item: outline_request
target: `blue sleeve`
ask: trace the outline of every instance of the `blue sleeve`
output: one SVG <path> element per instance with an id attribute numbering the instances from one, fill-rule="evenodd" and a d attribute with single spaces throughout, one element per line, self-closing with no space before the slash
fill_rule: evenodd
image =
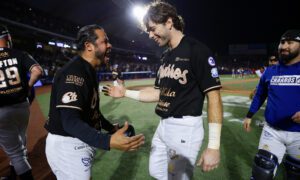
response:
<path id="1" fill-rule="evenodd" d="M 110 150 L 110 142 L 111 136 L 107 134 L 104 134 L 89 126 L 88 124 L 81 120 L 80 114 L 79 110 L 75 109 L 62 108 L 59 111 L 61 115 L 62 123 L 64 130 L 71 135 L 77 138 L 91 146 L 102 149 L 106 150 Z"/>
<path id="2" fill-rule="evenodd" d="M 266 99 L 268 95 L 268 85 L 266 81 L 266 79 L 267 73 L 264 73 L 260 80 L 260 81 L 256 89 L 256 92 L 252 102 L 249 110 L 246 116 L 248 118 L 252 118 L 252 117 L 260 108 Z"/>

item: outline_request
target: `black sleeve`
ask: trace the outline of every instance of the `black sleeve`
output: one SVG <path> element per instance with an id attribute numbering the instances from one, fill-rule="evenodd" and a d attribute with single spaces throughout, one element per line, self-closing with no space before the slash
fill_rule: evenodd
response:
<path id="1" fill-rule="evenodd" d="M 111 136 L 107 134 L 104 134 L 91 127 L 80 118 L 80 114 L 79 110 L 63 108 L 59 110 L 62 121 L 62 124 L 65 131 L 71 135 L 77 138 L 91 146 L 98 148 L 100 148 L 106 150 L 110 150 L 110 142 Z"/>
<path id="2" fill-rule="evenodd" d="M 57 86 L 57 95 L 56 100 L 57 100 L 56 104 L 57 104 L 56 108 L 71 108 L 75 109 L 84 110 L 87 97 L 87 92 L 89 91 L 88 86 L 86 82 L 85 77 L 83 77 L 83 75 L 78 74 L 76 79 L 76 83 L 71 79 L 75 77 L 71 75 L 69 75 L 73 73 L 68 73 L 66 72 L 65 74 L 61 74 L 60 78 L 58 79 L 56 83 L 57 83 L 56 88 Z"/>
<path id="3" fill-rule="evenodd" d="M 200 88 L 203 93 L 205 93 L 211 90 L 216 89 L 220 89 L 221 87 L 220 79 L 219 77 L 215 59 L 214 58 L 212 53 L 205 45 L 201 44 L 194 44 L 192 47 L 192 56 L 191 61 L 193 73 L 194 73 L 197 80 Z"/>
<path id="4" fill-rule="evenodd" d="M 26 52 L 21 52 L 22 54 L 20 59 L 21 61 L 22 67 L 24 67 L 25 72 L 30 72 L 30 71 L 32 68 L 33 67 L 37 65 L 39 65 L 35 59 L 29 54 Z"/>
<path id="5" fill-rule="evenodd" d="M 101 124 L 101 128 L 102 128 L 107 131 L 110 132 L 112 132 L 114 128 L 113 124 L 110 123 L 102 114 L 101 112 L 99 117 Z"/>

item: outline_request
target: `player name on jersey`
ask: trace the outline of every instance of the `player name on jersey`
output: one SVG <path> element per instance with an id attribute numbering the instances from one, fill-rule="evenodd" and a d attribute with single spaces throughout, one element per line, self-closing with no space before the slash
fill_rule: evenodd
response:
<path id="1" fill-rule="evenodd" d="M 5 67 L 6 67 L 18 64 L 17 58 L 11 58 L 13 59 L 8 59 L 0 60 L 0 68 Z"/>
<path id="2" fill-rule="evenodd" d="M 176 70 L 173 63 L 173 65 L 169 64 L 169 65 L 165 67 L 165 64 L 164 64 L 160 66 L 159 71 L 159 79 L 161 79 L 167 77 L 173 79 L 178 80 L 180 84 L 186 84 L 187 82 L 187 78 L 186 76 L 188 72 L 188 70 L 183 70 L 183 72 L 180 68 L 176 68 Z"/>
<path id="3" fill-rule="evenodd" d="M 176 97 L 176 92 L 171 90 L 170 88 L 161 88 L 161 92 L 160 95 L 170 97 Z"/>
<path id="4" fill-rule="evenodd" d="M 270 82 L 271 85 L 286 86 L 300 86 L 300 75 L 285 75 L 283 76 L 273 76 Z"/>

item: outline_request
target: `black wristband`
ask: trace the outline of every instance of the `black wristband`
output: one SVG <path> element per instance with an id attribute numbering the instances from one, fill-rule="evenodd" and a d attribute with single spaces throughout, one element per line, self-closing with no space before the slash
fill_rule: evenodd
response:
<path id="1" fill-rule="evenodd" d="M 253 113 L 249 111 L 248 112 L 246 116 L 248 118 L 252 118 L 254 114 L 255 113 Z"/>

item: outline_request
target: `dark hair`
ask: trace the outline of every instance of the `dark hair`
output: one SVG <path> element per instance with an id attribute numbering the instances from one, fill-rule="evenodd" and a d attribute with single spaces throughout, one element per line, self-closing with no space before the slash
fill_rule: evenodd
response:
<path id="1" fill-rule="evenodd" d="M 78 51 L 82 51 L 85 50 L 85 43 L 88 42 L 92 43 L 94 44 L 98 37 L 97 36 L 95 32 L 95 30 L 100 29 L 98 30 L 102 30 L 104 29 L 100 26 L 96 24 L 91 24 L 93 25 L 87 25 L 83 27 L 78 31 L 77 36 L 76 42 L 77 48 Z"/>
<path id="2" fill-rule="evenodd" d="M 147 12 L 143 19 L 143 25 L 145 28 L 147 32 L 149 28 L 148 22 L 149 23 L 150 20 L 158 24 L 162 24 L 167 22 L 168 18 L 171 18 L 174 24 L 174 27 L 178 30 L 182 31 L 183 33 L 184 27 L 184 22 L 183 18 L 179 15 L 178 16 L 176 8 L 168 3 L 159 1 L 155 2 L 154 2 L 149 5 Z"/>

